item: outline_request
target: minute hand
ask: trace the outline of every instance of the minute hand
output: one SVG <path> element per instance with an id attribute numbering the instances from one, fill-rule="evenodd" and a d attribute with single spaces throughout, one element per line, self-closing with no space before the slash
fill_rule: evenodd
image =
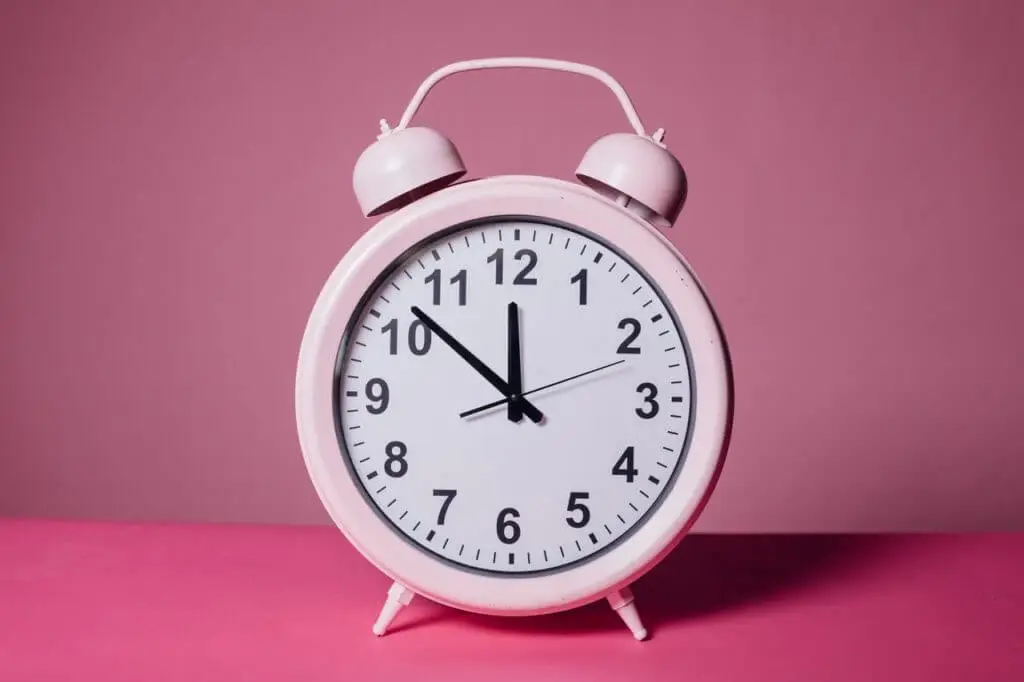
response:
<path id="1" fill-rule="evenodd" d="M 624 358 L 620 360 L 603 365 L 545 385 L 532 389 L 521 394 L 521 397 L 535 393 L 597 372 L 625 362 Z M 462 412 L 459 416 L 464 418 L 503 404 L 509 402 L 510 396 L 503 399 L 496 401 Z M 528 401 L 523 400 L 525 404 L 529 405 Z"/>
<path id="2" fill-rule="evenodd" d="M 412 306 L 410 311 L 434 333 L 438 336 L 493 386 L 506 397 L 496 404 L 503 404 L 514 397 L 508 384 L 500 377 L 417 306 Z M 528 401 L 520 399 L 520 404 L 525 415 L 535 423 L 542 421 L 543 415 L 537 408 Z"/>

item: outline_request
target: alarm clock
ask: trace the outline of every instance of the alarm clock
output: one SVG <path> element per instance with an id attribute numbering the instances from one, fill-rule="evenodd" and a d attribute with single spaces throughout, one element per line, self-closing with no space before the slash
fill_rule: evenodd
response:
<path id="1" fill-rule="evenodd" d="M 665 145 L 661 129 L 648 136 L 625 90 L 610 75 L 592 66 L 550 59 L 500 58 L 459 62 L 435 71 L 422 83 L 395 128 L 382 119 L 380 134 L 355 163 L 353 186 L 364 217 L 382 217 L 359 238 L 330 274 L 309 316 L 298 358 L 295 405 L 299 438 L 309 477 L 332 520 L 358 551 L 393 582 L 371 631 L 380 636 L 415 594 L 464 611 L 510 616 L 551 613 L 605 598 L 638 641 L 648 636 L 629 587 L 665 557 L 689 530 L 709 498 L 724 462 L 732 420 L 732 378 L 725 338 L 708 297 L 691 268 L 661 231 L 673 225 L 681 210 L 688 186 L 682 166 Z M 408 125 L 429 90 L 442 79 L 468 70 L 533 67 L 590 76 L 607 85 L 620 103 L 633 130 L 608 134 L 589 147 L 575 173 L 578 182 L 519 174 L 465 181 L 466 168 L 452 141 L 433 129 Z"/>

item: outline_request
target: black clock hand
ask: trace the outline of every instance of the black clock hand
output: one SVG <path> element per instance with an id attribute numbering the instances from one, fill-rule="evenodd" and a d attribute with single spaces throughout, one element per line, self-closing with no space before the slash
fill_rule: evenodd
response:
<path id="1" fill-rule="evenodd" d="M 520 397 L 526 396 L 597 372 L 617 365 L 626 361 L 622 359 L 617 361 L 556 381 L 522 393 Z M 459 416 L 464 418 L 503 404 L 510 401 L 510 397 L 508 395 L 506 398 L 496 401 L 462 412 Z"/>
<path id="2" fill-rule="evenodd" d="M 509 400 L 513 395 L 507 383 L 503 380 L 480 360 L 417 306 L 412 306 L 411 311 L 419 319 L 435 334 L 439 337 L 493 386 L 505 396 L 505 400 Z M 543 418 L 543 414 L 533 405 L 529 401 L 521 400 L 521 405 L 524 413 L 535 423 L 539 423 Z"/>
<path id="3" fill-rule="evenodd" d="M 509 420 L 517 423 L 522 420 L 523 410 L 519 397 L 523 391 L 522 378 L 518 304 L 511 301 L 508 305 L 508 312 L 507 365 L 509 390 L 515 398 L 507 400 L 507 412 Z"/>

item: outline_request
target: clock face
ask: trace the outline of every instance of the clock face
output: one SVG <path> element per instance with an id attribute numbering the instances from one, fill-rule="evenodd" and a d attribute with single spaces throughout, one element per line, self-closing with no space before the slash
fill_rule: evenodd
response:
<path id="1" fill-rule="evenodd" d="M 674 481 L 687 452 L 695 391 L 685 336 L 654 285 L 625 256 L 581 229 L 534 219 L 498 218 L 460 226 L 414 249 L 387 270 L 365 297 L 340 345 L 334 387 L 335 422 L 342 454 L 367 500 L 396 531 L 420 549 L 467 570 L 512 576 L 561 570 L 609 550 L 642 524 Z"/>

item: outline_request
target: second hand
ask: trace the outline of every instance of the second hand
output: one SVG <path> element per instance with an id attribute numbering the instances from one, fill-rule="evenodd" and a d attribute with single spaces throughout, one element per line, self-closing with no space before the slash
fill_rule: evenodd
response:
<path id="1" fill-rule="evenodd" d="M 538 387 L 522 393 L 519 397 L 523 397 L 597 372 L 624 363 L 625 359 L 620 360 L 606 364 L 542 386 Z M 506 398 L 499 400 L 462 412 L 459 416 L 463 418 L 509 402 L 510 398 Z"/>

